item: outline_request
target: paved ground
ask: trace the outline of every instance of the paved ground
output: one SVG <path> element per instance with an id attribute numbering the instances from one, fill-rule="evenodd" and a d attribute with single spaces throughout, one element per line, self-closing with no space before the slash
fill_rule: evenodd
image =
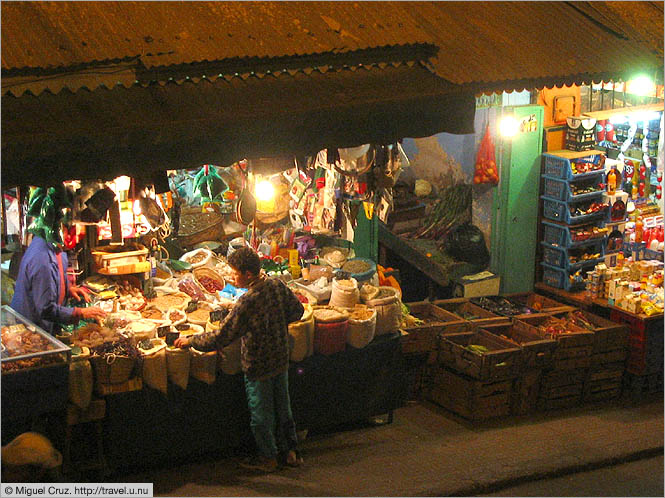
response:
<path id="1" fill-rule="evenodd" d="M 630 496 L 653 497 L 661 497 L 665 496 L 663 472 L 664 460 L 662 455 L 660 456 L 602 468 L 595 470 L 570 474 L 561 477 L 539 480 L 508 488 L 483 496 L 519 496 L 528 497 L 532 496 L 553 497 L 573 496 L 582 497 L 625 497 Z"/>
<path id="2" fill-rule="evenodd" d="M 239 469 L 233 459 L 207 459 L 171 468 L 114 477 L 114 481 L 137 482 L 153 482 L 155 495 L 168 496 L 434 496 L 479 495 L 540 478 L 550 478 L 642 458 L 652 458 L 663 454 L 663 397 L 637 403 L 626 401 L 585 406 L 575 409 L 473 424 L 462 420 L 435 405 L 427 403 L 409 405 L 396 411 L 394 423 L 378 426 L 361 424 L 339 428 L 334 432 L 309 435 L 302 445 L 306 462 L 304 468 L 284 470 L 270 475 L 253 474 Z"/>

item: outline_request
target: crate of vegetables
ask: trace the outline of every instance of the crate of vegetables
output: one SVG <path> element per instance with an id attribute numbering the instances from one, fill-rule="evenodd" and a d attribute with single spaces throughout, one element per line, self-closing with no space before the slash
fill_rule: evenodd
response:
<path id="1" fill-rule="evenodd" d="M 524 370 L 537 368 L 549 368 L 552 366 L 557 345 L 556 340 L 549 338 L 544 338 L 523 322 L 516 320 L 511 324 L 498 324 L 483 326 L 483 329 L 501 338 L 514 343 L 522 349 L 521 355 L 522 367 Z"/>
<path id="2" fill-rule="evenodd" d="M 400 330 L 402 349 L 402 353 L 426 353 L 437 349 L 437 337 L 442 334 L 464 330 L 470 325 L 460 318 L 430 303 L 418 302 L 416 303 L 402 303 L 402 314 Z"/>
<path id="3" fill-rule="evenodd" d="M 594 332 L 587 329 L 583 329 L 571 322 L 563 320 L 554 315 L 525 318 L 520 319 L 524 326 L 530 328 L 543 338 L 557 340 L 557 347 L 554 353 L 554 369 L 587 368 L 590 364 L 594 341 Z"/>
<path id="4" fill-rule="evenodd" d="M 611 351 L 622 350 L 627 351 L 629 343 L 629 331 L 628 327 L 622 324 L 612 322 L 606 319 L 583 310 L 576 310 L 568 313 L 562 318 L 580 327 L 594 332 L 594 342 L 593 355 Z"/>
<path id="5" fill-rule="evenodd" d="M 495 380 L 513 378 L 519 375 L 522 365 L 520 348 L 516 344 L 501 338 L 484 330 L 480 329 L 472 332 L 458 332 L 440 336 L 438 359 L 439 364 L 458 372 L 480 380 Z"/>
<path id="6" fill-rule="evenodd" d="M 473 303 L 467 298 L 454 298 L 456 299 L 438 300 L 433 302 L 433 304 L 460 317 L 461 319 L 480 325 L 499 323 L 509 323 L 509 318 L 504 316 L 498 315 L 479 306 Z"/>

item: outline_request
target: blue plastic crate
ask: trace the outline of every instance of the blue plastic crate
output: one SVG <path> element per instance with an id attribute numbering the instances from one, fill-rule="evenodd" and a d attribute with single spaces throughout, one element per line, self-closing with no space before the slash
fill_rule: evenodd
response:
<path id="1" fill-rule="evenodd" d="M 564 180 L 555 178 L 551 178 L 543 175 L 543 195 L 549 198 L 561 201 L 579 201 L 596 198 L 601 198 L 605 190 L 599 190 L 592 192 L 582 194 L 574 195 L 569 180 Z M 586 179 L 596 177 L 599 184 L 603 182 L 603 172 L 594 172 L 577 175 Z"/>
<path id="2" fill-rule="evenodd" d="M 631 257 L 636 254 L 636 260 L 654 260 L 663 261 L 663 252 L 659 251 L 654 251 L 646 248 L 646 242 L 624 242 L 622 249 L 626 257 Z"/>
<path id="3" fill-rule="evenodd" d="M 573 240 L 573 234 L 571 229 L 567 226 L 545 221 L 542 221 L 543 229 L 543 242 L 553 246 L 558 246 L 566 248 L 576 247 L 597 242 L 602 242 L 606 240 L 606 236 L 596 238 L 592 238 L 584 240 Z"/>
<path id="4" fill-rule="evenodd" d="M 550 266 L 543 262 L 540 263 L 543 268 L 542 282 L 550 286 L 568 291 L 583 290 L 585 286 L 583 278 L 582 277 L 579 281 L 571 282 L 570 277 L 570 272 L 564 269 Z"/>
<path id="5" fill-rule="evenodd" d="M 569 201 L 560 201 L 543 196 L 541 196 L 543 203 L 543 216 L 548 219 L 568 224 L 569 225 L 577 225 L 592 221 L 601 219 L 606 220 L 608 210 L 604 209 L 594 213 L 578 216 L 571 216 L 569 210 Z"/>
<path id="6" fill-rule="evenodd" d="M 596 171 L 574 175 L 573 174 L 570 161 L 571 160 L 554 155 L 545 153 L 543 155 L 544 159 L 543 170 L 543 174 L 550 177 L 568 180 L 581 178 L 599 173 Z M 595 165 L 599 163 L 601 155 L 599 152 L 579 159 L 575 159 L 574 162 L 593 162 Z"/>
<path id="7" fill-rule="evenodd" d="M 582 260 L 575 263 L 570 263 L 570 253 L 568 248 L 550 245 L 545 242 L 540 242 L 543 247 L 543 252 L 542 256 L 543 262 L 551 266 L 571 270 L 575 270 L 587 265 L 599 263 L 604 261 L 603 239 L 599 240 L 592 240 L 586 241 L 586 245 L 593 248 L 588 252 L 598 253 L 602 256 L 592 259 Z M 583 246 L 580 245 L 575 248 Z"/>

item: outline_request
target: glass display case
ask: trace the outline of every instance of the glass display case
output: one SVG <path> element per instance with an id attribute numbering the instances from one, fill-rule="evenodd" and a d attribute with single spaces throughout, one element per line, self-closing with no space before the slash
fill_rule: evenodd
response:
<path id="1" fill-rule="evenodd" d="M 53 337 L 5 304 L 1 309 L 0 317 L 1 329 L 1 362 L 2 376 L 1 389 L 3 418 L 27 417 L 44 412 L 65 408 L 68 395 L 69 367 L 71 360 L 71 349 L 60 341 Z"/>

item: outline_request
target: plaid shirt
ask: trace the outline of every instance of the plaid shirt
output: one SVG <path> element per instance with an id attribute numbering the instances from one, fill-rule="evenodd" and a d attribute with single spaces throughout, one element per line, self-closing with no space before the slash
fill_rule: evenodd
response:
<path id="1" fill-rule="evenodd" d="M 241 340 L 241 358 L 242 370 L 250 380 L 263 380 L 288 370 L 289 356 L 288 324 L 298 320 L 303 316 L 304 308 L 293 292 L 279 279 L 265 278 L 254 285 L 241 297 L 220 325 L 220 329 L 191 337 L 191 346 L 198 349 L 208 350 L 215 347 L 219 350 L 240 336 Z"/>

